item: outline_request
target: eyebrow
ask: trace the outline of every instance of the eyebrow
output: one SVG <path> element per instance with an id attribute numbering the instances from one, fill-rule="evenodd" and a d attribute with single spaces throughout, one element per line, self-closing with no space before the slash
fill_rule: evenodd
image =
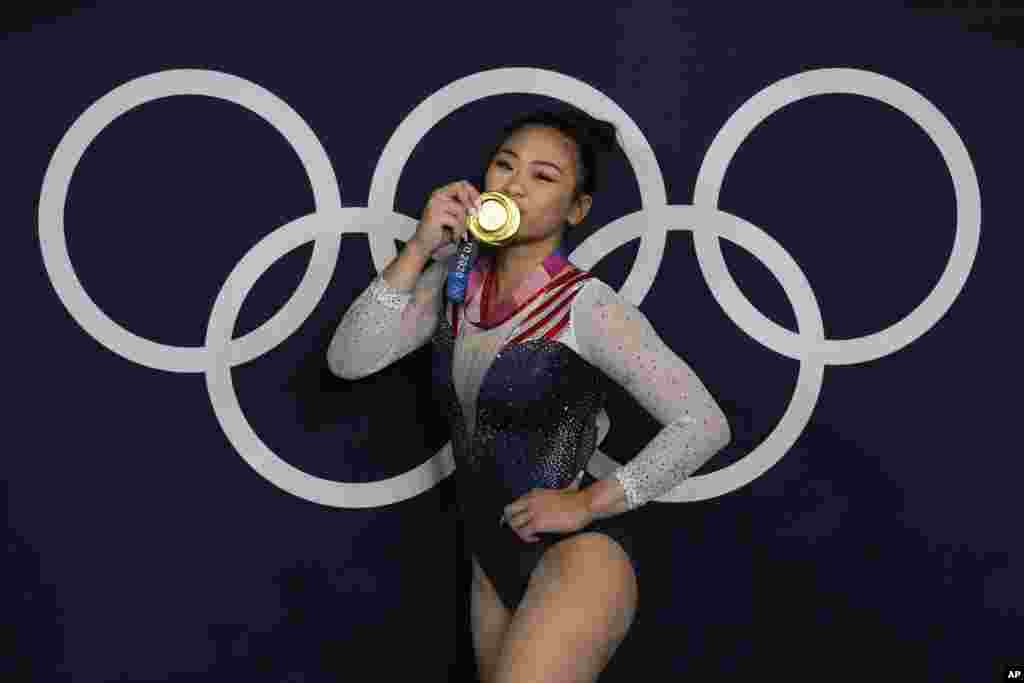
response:
<path id="1" fill-rule="evenodd" d="M 551 166 L 552 167 L 561 173 L 562 169 L 556 164 L 550 161 L 537 160 L 532 163 L 534 163 Z M 507 148 L 501 148 L 497 153 L 506 153 L 518 159 L 519 157 L 516 153 Z"/>

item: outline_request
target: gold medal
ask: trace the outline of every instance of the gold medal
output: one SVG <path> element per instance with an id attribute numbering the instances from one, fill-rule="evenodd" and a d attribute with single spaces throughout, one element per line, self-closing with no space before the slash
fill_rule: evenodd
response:
<path id="1" fill-rule="evenodd" d="M 509 241 L 518 230 L 520 221 L 520 213 L 518 207 L 512 199 L 506 195 L 498 192 L 485 192 L 480 195 L 481 207 L 476 215 L 467 215 L 466 221 L 468 229 L 478 241 L 488 244 L 499 246 Z"/>

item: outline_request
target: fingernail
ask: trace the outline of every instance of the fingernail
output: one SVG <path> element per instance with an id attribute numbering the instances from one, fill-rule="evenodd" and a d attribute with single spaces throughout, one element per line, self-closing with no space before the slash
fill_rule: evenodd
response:
<path id="1" fill-rule="evenodd" d="M 477 216 L 477 209 L 473 207 L 468 208 L 468 213 L 473 216 Z"/>

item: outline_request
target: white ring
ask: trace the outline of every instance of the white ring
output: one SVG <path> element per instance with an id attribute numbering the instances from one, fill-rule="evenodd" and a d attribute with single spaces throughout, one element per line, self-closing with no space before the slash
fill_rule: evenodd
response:
<path id="1" fill-rule="evenodd" d="M 812 354 L 830 365 L 848 365 L 874 360 L 899 350 L 925 333 L 947 312 L 958 296 L 972 268 L 980 238 L 981 204 L 977 176 L 963 141 L 943 114 L 923 96 L 900 82 L 878 74 L 855 69 L 820 69 L 794 75 L 775 83 L 753 96 L 728 119 L 713 141 L 700 168 L 695 190 L 694 204 L 715 208 L 728 165 L 738 148 L 754 128 L 782 107 L 805 98 L 825 94 L 855 94 L 881 101 L 904 113 L 921 127 L 938 148 L 952 177 L 957 207 L 956 236 L 948 264 L 931 293 L 909 314 L 898 322 L 873 334 L 842 340 L 819 340 L 794 333 L 772 321 L 752 305 L 732 279 L 715 236 L 708 233 L 695 234 L 695 246 L 700 268 L 713 295 L 728 316 L 746 333 L 777 353 L 796 359 Z"/>
<path id="2" fill-rule="evenodd" d="M 277 129 L 296 151 L 311 183 L 317 211 L 340 207 L 340 193 L 329 158 L 309 125 L 286 103 L 262 87 L 232 75 L 206 70 L 169 70 L 141 77 L 119 86 L 88 107 L 65 133 L 52 157 L 44 177 L 39 204 L 39 240 L 44 264 L 53 288 L 70 314 L 91 337 L 118 355 L 146 367 L 180 373 L 203 372 L 210 365 L 206 348 L 161 344 L 133 334 L 108 317 L 90 297 L 76 275 L 69 256 L 64 226 L 64 209 L 71 178 L 82 155 L 103 129 L 124 113 L 147 102 L 177 95 L 202 95 L 233 102 L 261 116 Z M 322 297 L 332 277 L 340 244 L 340 236 L 316 243 L 310 265 L 289 301 L 269 321 L 233 342 L 233 356 L 240 362 L 251 361 L 277 346 L 294 332 Z"/>

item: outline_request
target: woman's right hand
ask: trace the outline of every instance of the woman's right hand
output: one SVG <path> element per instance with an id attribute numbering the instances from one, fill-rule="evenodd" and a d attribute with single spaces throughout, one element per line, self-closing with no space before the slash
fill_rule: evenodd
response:
<path id="1" fill-rule="evenodd" d="M 424 253 L 432 257 L 437 250 L 461 240 L 468 230 L 466 223 L 467 214 L 474 213 L 480 209 L 479 191 L 467 180 L 452 182 L 436 190 L 430 195 L 412 240 L 416 241 Z"/>

